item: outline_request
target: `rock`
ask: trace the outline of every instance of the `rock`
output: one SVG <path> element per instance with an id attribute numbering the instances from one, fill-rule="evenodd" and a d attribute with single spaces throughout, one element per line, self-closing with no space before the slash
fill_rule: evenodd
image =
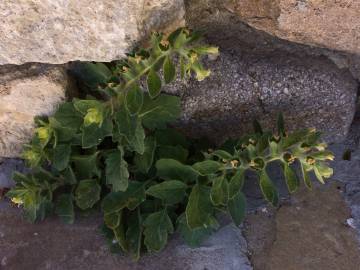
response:
<path id="1" fill-rule="evenodd" d="M 360 46 L 359 44 L 360 34 L 358 30 L 360 26 L 359 12 L 360 8 L 360 2 L 353 0 L 341 0 L 337 1 L 317 0 L 283 0 L 275 1 L 261 0 L 257 1 L 249 0 L 228 0 L 224 1 L 212 0 L 195 0 L 194 2 L 204 6 L 227 10 L 251 26 L 276 36 L 280 38 L 294 42 L 341 51 L 345 51 L 351 53 L 360 53 Z"/>
<path id="2" fill-rule="evenodd" d="M 255 26 L 249 26 L 246 19 L 238 14 L 251 18 L 249 14 L 258 13 L 260 17 L 253 17 L 254 20 L 277 27 L 273 22 L 276 18 L 278 12 L 278 1 L 239 1 L 199 0 L 186 1 L 186 22 L 190 27 L 203 30 L 209 41 L 220 46 L 222 50 L 230 50 L 243 53 L 246 52 L 260 55 L 274 53 L 280 51 L 295 55 L 301 58 L 305 56 L 325 56 L 335 63 L 341 69 L 345 68 L 349 70 L 355 78 L 360 79 L 360 57 L 354 53 L 336 51 L 331 47 L 302 43 L 293 42 L 287 39 L 280 38 L 271 32 Z M 337 30 L 329 36 L 340 35 Z M 329 19 L 326 16 L 324 20 Z M 338 27 L 336 30 L 342 27 Z"/>
<path id="3" fill-rule="evenodd" d="M 355 113 L 357 84 L 348 72 L 339 69 L 329 61 L 324 58 L 306 57 L 299 59 L 283 53 L 273 53 L 269 55 L 243 54 L 239 53 L 235 55 L 224 51 L 215 61 L 208 61 L 207 64 L 212 71 L 210 77 L 201 82 L 192 80 L 184 84 L 173 84 L 166 91 L 180 95 L 182 99 L 183 109 L 183 115 L 178 125 L 191 135 L 197 137 L 206 136 L 218 142 L 228 137 L 238 137 L 252 130 L 252 120 L 257 119 L 267 128 L 274 128 L 278 112 L 283 112 L 289 130 L 293 130 L 308 127 L 313 127 L 325 133 L 324 138 L 330 141 L 339 141 L 345 138 Z"/>
<path id="4" fill-rule="evenodd" d="M 249 246 L 254 269 L 267 270 L 290 269 L 294 270 L 313 269 L 319 270 L 332 269 L 344 270 L 357 269 L 360 263 L 359 254 L 359 244 L 356 238 L 356 231 L 345 223 L 350 216 L 350 212 L 341 195 L 342 188 L 338 185 L 333 183 L 328 185 L 316 188 L 312 191 L 302 189 L 295 194 L 291 203 L 280 208 L 275 215 L 264 214 L 260 211 L 249 216 L 246 223 L 245 234 Z"/>
<path id="5" fill-rule="evenodd" d="M 10 65 L 0 66 L 0 157 L 18 157 L 22 149 L 22 145 L 28 142 L 32 135 L 34 125 L 33 118 L 38 115 L 48 115 L 54 112 L 58 104 L 64 102 L 67 91 L 71 91 L 71 79 L 66 75 L 65 67 L 35 64 L 28 64 L 21 66 L 12 66 Z"/>
<path id="6" fill-rule="evenodd" d="M 182 0 L 126 0 L 120 1 L 112 0 L 108 1 L 98 0 L 91 1 L 91 6 L 87 0 L 51 1 L 42 1 L 2 0 L 0 4 L 0 34 L 2 38 L 0 46 L 0 64 L 22 64 L 28 62 L 63 63 L 75 60 L 102 61 L 109 61 L 122 58 L 138 41 L 149 35 L 150 31 L 159 30 L 168 31 L 183 25 L 184 8 Z"/>
<path id="7" fill-rule="evenodd" d="M 11 187 L 15 184 L 12 180 L 12 175 L 14 171 L 24 172 L 26 171 L 25 166 L 23 161 L 19 159 L 0 159 L 0 189 L 5 188 L 9 188 Z"/>
<path id="8" fill-rule="evenodd" d="M 104 269 L 140 270 L 144 269 L 151 270 L 216 270 L 220 269 L 225 270 L 252 270 L 246 254 L 247 245 L 239 229 L 232 225 L 226 225 L 206 241 L 201 247 L 194 249 L 188 247 L 176 236 L 171 238 L 168 246 L 160 253 L 156 253 L 142 257 L 139 262 L 133 262 L 130 258 L 119 255 L 111 254 L 105 244 L 98 227 L 101 223 L 101 218 L 94 216 L 83 218 L 78 218 L 74 225 L 65 225 L 55 218 L 49 218 L 39 224 L 30 224 L 23 220 L 18 209 L 12 208 L 4 202 L 0 203 L 0 246 L 0 261 L 4 262 L 1 269 L 52 269 L 56 270 L 65 269 L 93 269 L 100 270 Z"/>

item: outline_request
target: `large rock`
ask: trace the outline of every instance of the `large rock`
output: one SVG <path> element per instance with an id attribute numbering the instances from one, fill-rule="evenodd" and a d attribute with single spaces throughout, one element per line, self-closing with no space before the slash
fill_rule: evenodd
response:
<path id="1" fill-rule="evenodd" d="M 65 225 L 55 218 L 50 218 L 38 224 L 30 224 L 22 219 L 19 209 L 12 208 L 4 202 L 0 202 L 0 269 L 36 269 L 43 270 L 47 269 L 58 270 L 66 269 L 71 270 L 83 269 L 92 270 L 113 270 L 117 269 L 126 270 L 217 270 L 252 270 L 247 257 L 247 244 L 239 229 L 230 224 L 225 226 L 207 240 L 201 247 L 194 249 L 186 246 L 178 236 L 170 237 L 168 246 L 160 253 L 155 253 L 144 257 L 138 262 L 131 261 L 129 257 L 111 254 L 105 243 L 105 239 L 101 236 L 99 228 L 102 222 L 102 218 L 91 216 L 84 218 L 79 218 L 74 225 Z"/>
<path id="2" fill-rule="evenodd" d="M 212 71 L 210 77 L 200 83 L 192 80 L 181 86 L 174 84 L 167 91 L 181 95 L 183 104 L 183 114 L 179 125 L 185 129 L 190 135 L 198 137 L 207 136 L 216 141 L 220 141 L 226 137 L 237 137 L 252 130 L 252 121 L 257 118 L 266 128 L 273 128 L 278 113 L 283 112 L 287 125 L 290 130 L 308 127 L 314 127 L 323 132 L 327 141 L 338 141 L 343 139 L 348 131 L 354 115 L 356 106 L 357 84 L 349 72 L 339 69 L 331 62 L 325 58 L 307 57 L 300 59 L 282 53 L 261 56 L 247 53 L 234 55 L 230 53 L 222 53 L 218 59 L 207 63 Z"/>
<path id="3" fill-rule="evenodd" d="M 34 126 L 34 122 L 33 118 L 38 115 L 48 115 L 54 112 L 57 105 L 65 100 L 66 92 L 71 89 L 72 83 L 67 75 L 64 67 L 33 64 L 29 64 L 21 66 L 12 66 L 8 65 L 0 67 L 0 157 L 18 157 L 22 149 L 22 145 L 28 142 L 32 135 Z"/>
<path id="4" fill-rule="evenodd" d="M 159 30 L 165 31 L 183 25 L 184 8 L 182 0 L 124 0 L 120 1 L 114 0 L 94 0 L 90 2 L 85 0 L 49 1 L 1 0 L 0 5 L 0 35 L 2 39 L 0 45 L 0 64 L 22 64 L 28 62 L 63 63 L 75 60 L 104 61 L 109 61 L 121 58 L 136 42 L 149 35 L 150 31 Z"/>
<path id="5" fill-rule="evenodd" d="M 226 9 L 250 25 L 256 28 L 290 41 L 305 44 L 353 53 L 360 53 L 360 34 L 359 30 L 360 26 L 360 2 L 355 0 L 340 0 L 336 1 L 320 0 L 227 0 L 223 1 L 215 0 L 193 0 L 204 6 L 216 7 Z"/>

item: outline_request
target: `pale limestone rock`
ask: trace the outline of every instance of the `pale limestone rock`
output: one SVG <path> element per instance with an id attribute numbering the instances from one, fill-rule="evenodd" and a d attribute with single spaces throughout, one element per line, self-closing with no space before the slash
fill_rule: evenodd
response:
<path id="1" fill-rule="evenodd" d="M 65 100 L 66 92 L 72 84 L 66 73 L 64 68 L 60 66 L 52 66 L 33 64 L 21 66 L 6 66 L 0 67 L 0 157 L 18 157 L 22 149 L 22 145 L 28 142 L 32 135 L 34 126 L 34 116 L 41 115 L 49 115 L 55 111 L 57 105 Z"/>
<path id="2" fill-rule="evenodd" d="M 0 64 L 21 64 L 29 62 L 37 62 L 57 64 L 76 60 L 109 61 L 121 58 L 137 42 L 148 36 L 151 31 L 158 30 L 169 31 L 184 24 L 184 9 L 182 0 L 106 0 L 60 0 L 56 1 L 46 0 L 31 1 L 27 0 L 0 0 L 0 34 L 1 38 L 0 49 Z"/>

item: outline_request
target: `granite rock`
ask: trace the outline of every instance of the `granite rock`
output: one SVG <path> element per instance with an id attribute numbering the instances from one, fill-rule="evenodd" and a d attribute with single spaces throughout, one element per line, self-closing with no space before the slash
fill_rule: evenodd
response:
<path id="1" fill-rule="evenodd" d="M 357 83 L 348 72 L 339 69 L 332 63 L 324 57 L 304 57 L 300 59 L 284 53 L 276 53 L 261 55 L 237 52 L 236 54 L 227 51 L 223 53 L 214 61 L 207 61 L 207 65 L 212 71 L 210 77 L 203 81 L 199 82 L 191 80 L 183 84 L 172 84 L 165 90 L 181 96 L 183 109 L 183 115 L 178 125 L 190 135 L 196 137 L 206 136 L 216 142 L 220 142 L 229 137 L 238 137 L 252 130 L 252 120 L 257 119 L 267 128 L 274 128 L 277 115 L 281 111 L 284 115 L 288 129 L 293 130 L 308 127 L 313 127 L 325 133 L 324 138 L 330 141 L 339 141 L 345 138 L 355 113 L 357 89 Z"/>

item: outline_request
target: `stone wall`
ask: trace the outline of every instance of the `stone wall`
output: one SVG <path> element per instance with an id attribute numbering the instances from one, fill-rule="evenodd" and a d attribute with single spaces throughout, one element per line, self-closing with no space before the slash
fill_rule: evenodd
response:
<path id="1" fill-rule="evenodd" d="M 222 52 L 218 60 L 206 62 L 214 71 L 212 77 L 201 83 L 190 80 L 185 83 L 170 86 L 168 91 L 182 96 L 184 113 L 179 123 L 189 134 L 197 136 L 206 135 L 217 139 L 232 136 L 238 136 L 249 130 L 250 124 L 255 117 L 267 126 L 271 126 L 278 112 L 283 111 L 291 129 L 312 126 L 324 131 L 329 141 L 340 141 L 346 136 L 356 109 L 357 81 L 360 77 L 359 4 L 354 0 L 327 1 L 303 0 L 276 0 L 270 1 L 256 0 L 176 0 L 106 1 L 98 0 L 90 2 L 82 0 L 50 1 L 46 0 L 38 1 L 5 0 L 0 2 L 0 32 L 2 39 L 0 46 L 0 78 L 0 157 L 18 157 L 21 150 L 21 145 L 29 139 L 33 126 L 32 118 L 36 115 L 51 114 L 58 103 L 62 102 L 73 84 L 65 71 L 66 67 L 54 66 L 76 60 L 93 61 L 109 61 L 121 58 L 154 30 L 169 31 L 185 24 L 193 28 L 205 30 L 208 41 L 220 47 Z M 28 64 L 33 61 L 42 64 Z"/>

